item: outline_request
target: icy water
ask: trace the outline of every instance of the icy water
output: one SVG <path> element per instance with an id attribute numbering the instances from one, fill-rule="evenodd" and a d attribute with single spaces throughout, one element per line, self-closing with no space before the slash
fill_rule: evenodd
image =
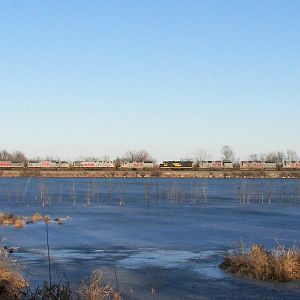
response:
<path id="1" fill-rule="evenodd" d="M 37 211 L 55 217 L 71 217 L 63 225 L 49 224 L 49 234 L 52 276 L 55 280 L 79 282 L 82 277 L 89 275 L 92 270 L 101 268 L 107 282 L 120 289 L 125 299 L 300 299 L 300 282 L 278 283 L 244 280 L 223 272 L 218 267 L 227 251 L 234 249 L 241 239 L 247 246 L 251 242 L 261 243 L 270 248 L 275 247 L 277 242 L 289 246 L 300 241 L 300 181 L 292 179 L 165 179 L 55 179 L 21 178 L 7 179 L 1 178 L 0 183 L 0 200 L 1 210 L 22 215 L 31 215 Z M 48 278 L 48 268 L 45 223 L 38 223 L 19 229 L 8 227 L 0 227 L 0 236 L 6 239 L 5 244 L 19 247 L 19 251 L 12 256 L 22 264 L 25 273 L 33 285 L 39 285 Z"/>

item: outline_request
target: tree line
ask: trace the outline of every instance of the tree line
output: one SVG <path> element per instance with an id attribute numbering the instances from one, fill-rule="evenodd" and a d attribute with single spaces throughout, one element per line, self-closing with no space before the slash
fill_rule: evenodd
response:
<path id="1" fill-rule="evenodd" d="M 251 153 L 248 157 L 248 161 L 273 161 L 279 164 L 280 163 L 285 160 L 288 161 L 294 161 L 299 160 L 300 157 L 296 151 L 292 149 L 288 149 L 286 152 L 282 151 L 272 151 L 268 153 Z M 151 161 L 155 162 L 155 160 L 151 154 L 147 151 L 142 149 L 140 150 L 130 150 L 125 153 L 122 157 L 117 157 L 114 161 L 117 163 L 123 161 L 134 161 L 138 162 Z M 18 162 L 27 161 L 28 159 L 24 153 L 20 151 L 9 152 L 5 150 L 0 150 L 0 161 L 13 161 Z M 225 161 L 230 161 L 234 163 L 240 160 L 236 155 L 234 149 L 229 145 L 224 145 L 220 151 L 220 160 Z M 199 148 L 195 153 L 193 158 L 188 158 L 188 160 L 193 160 L 197 164 L 208 160 L 212 160 L 212 156 L 210 154 L 207 150 L 203 148 Z M 106 155 L 101 157 L 90 156 L 82 157 L 78 160 L 93 161 L 100 161 L 98 160 L 108 161 L 111 159 Z M 59 158 L 51 156 L 47 156 L 45 160 L 60 160 Z M 43 160 L 38 157 L 31 160 Z"/>

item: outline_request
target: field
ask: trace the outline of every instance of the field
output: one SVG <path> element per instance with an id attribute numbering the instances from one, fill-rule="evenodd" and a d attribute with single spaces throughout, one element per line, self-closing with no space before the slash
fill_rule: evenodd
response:
<path id="1" fill-rule="evenodd" d="M 38 212 L 43 216 L 49 215 L 52 222 L 48 223 L 52 280 L 56 282 L 70 281 L 74 287 L 79 284 L 82 278 L 89 275 L 94 269 L 101 269 L 105 281 L 121 292 L 123 299 L 300 299 L 300 281 L 285 282 L 254 280 L 238 277 L 219 268 L 226 255 L 238 248 L 239 241 L 243 241 L 246 248 L 253 243 L 262 244 L 269 249 L 274 249 L 279 243 L 291 248 L 299 243 L 300 223 L 300 179 L 207 179 L 185 178 L 0 178 L 0 196 L 1 210 L 20 216 L 31 216 Z M 38 221 L 18 229 L 9 225 L 0 227 L 0 233 L 6 245 L 19 247 L 18 252 L 12 254 L 12 258 L 18 260 L 22 267 L 22 271 L 32 286 L 41 286 L 49 275 L 45 221 Z M 54 219 L 63 221 L 59 225 Z"/>

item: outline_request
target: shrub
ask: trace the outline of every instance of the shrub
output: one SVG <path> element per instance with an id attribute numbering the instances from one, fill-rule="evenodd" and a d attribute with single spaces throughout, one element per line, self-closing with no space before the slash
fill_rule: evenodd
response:
<path id="1" fill-rule="evenodd" d="M 296 280 L 300 279 L 300 252 L 297 248 L 286 249 L 281 245 L 277 246 L 273 251 L 267 251 L 262 245 L 256 244 L 252 244 L 249 250 L 247 252 L 242 246 L 239 251 L 226 255 L 224 261 L 219 267 L 225 270 L 225 271 L 233 273 L 238 276 L 251 279 L 272 280 L 284 282 L 292 280 Z"/>
<path id="2" fill-rule="evenodd" d="M 3 225 L 11 225 L 15 223 L 15 219 L 16 219 L 14 215 L 13 214 L 5 213 L 0 213 L 0 224 Z"/>
<path id="3" fill-rule="evenodd" d="M 80 286 L 79 290 L 79 294 L 86 300 L 121 300 L 121 297 L 119 293 L 113 288 L 109 285 L 104 285 L 102 284 L 103 276 L 102 272 L 98 270 L 96 270 L 92 273 L 91 277 L 83 281 Z"/>
<path id="4" fill-rule="evenodd" d="M 18 265 L 7 257 L 7 253 L 6 249 L 2 248 L 0 250 L 0 299 L 12 300 L 21 299 L 21 289 L 27 288 L 28 284 L 19 271 Z"/>
<path id="5" fill-rule="evenodd" d="M 51 218 L 50 215 L 45 215 L 43 218 L 44 222 L 50 223 L 51 222 Z"/>
<path id="6" fill-rule="evenodd" d="M 43 219 L 41 214 L 37 212 L 31 217 L 31 218 L 33 222 L 39 221 Z"/>
<path id="7" fill-rule="evenodd" d="M 14 227 L 17 228 L 23 228 L 25 226 L 25 222 L 24 220 L 20 218 L 16 218 L 14 223 Z"/>

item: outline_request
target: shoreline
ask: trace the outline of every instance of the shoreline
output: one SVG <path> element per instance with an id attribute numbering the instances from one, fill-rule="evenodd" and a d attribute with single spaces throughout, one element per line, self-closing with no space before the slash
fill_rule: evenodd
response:
<path id="1" fill-rule="evenodd" d="M 180 171 L 154 170 L 136 171 L 130 170 L 128 171 L 118 170 L 48 170 L 0 170 L 0 178 L 27 177 L 63 178 L 141 178 L 300 178 L 300 170 L 234 170 L 196 170 Z"/>

